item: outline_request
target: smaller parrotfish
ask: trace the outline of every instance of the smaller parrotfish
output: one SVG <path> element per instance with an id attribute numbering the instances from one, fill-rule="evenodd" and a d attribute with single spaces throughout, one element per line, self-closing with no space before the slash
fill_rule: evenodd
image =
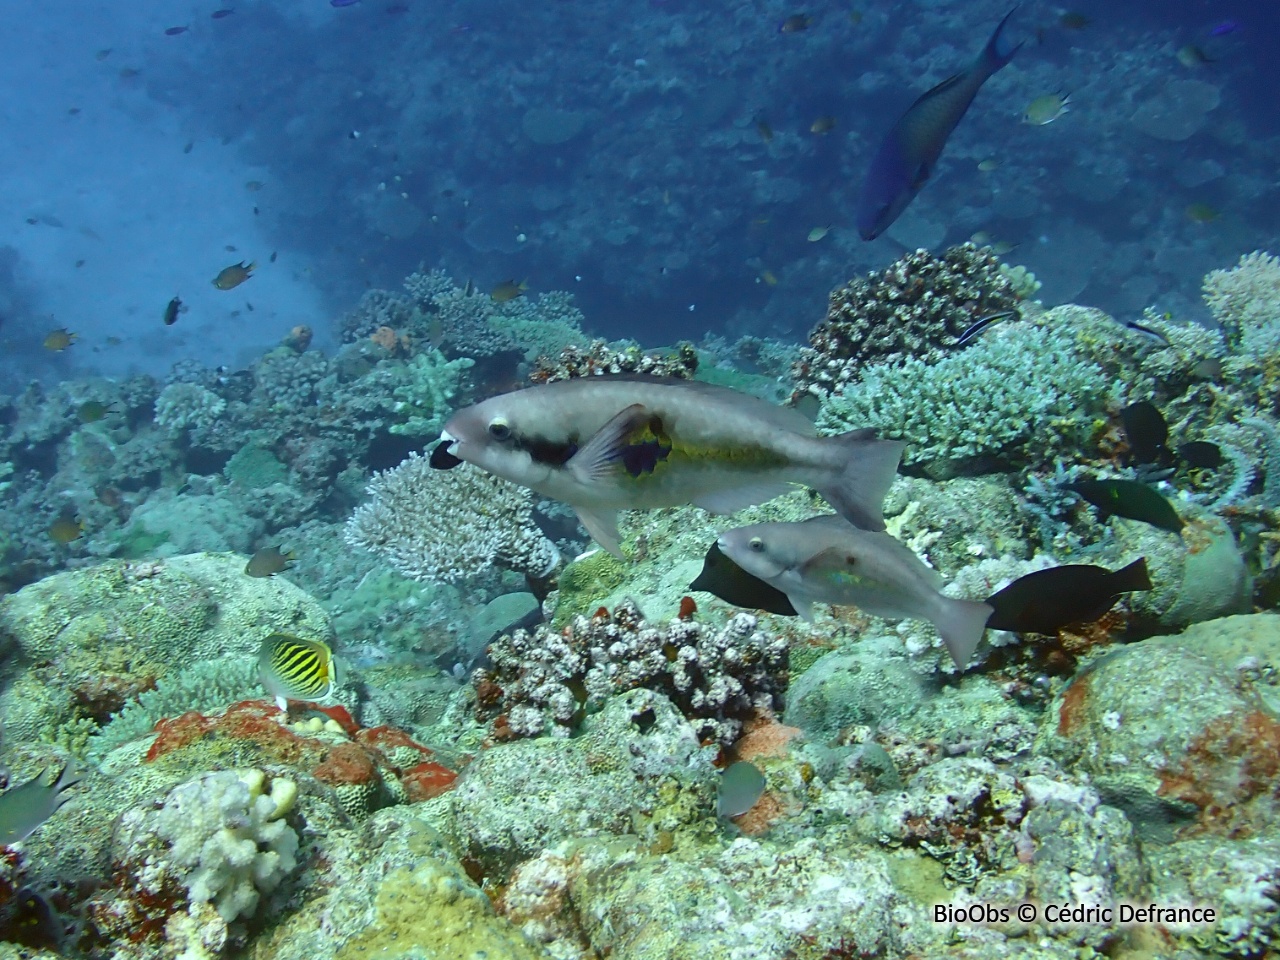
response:
<path id="1" fill-rule="evenodd" d="M 859 529 L 840 517 L 827 515 L 795 523 L 760 523 L 723 532 L 717 542 L 720 550 L 740 567 L 784 593 L 801 618 L 812 620 L 815 603 L 856 606 L 871 614 L 894 619 L 923 619 L 933 623 L 959 670 L 966 667 L 980 640 L 992 608 L 986 604 L 947 597 L 939 591 L 942 578 L 909 548 L 886 533 Z"/>
<path id="2" fill-rule="evenodd" d="M 780 615 L 794 616 L 797 612 L 784 593 L 768 583 L 742 569 L 721 551 L 717 543 L 712 543 L 706 554 L 702 571 L 689 586 L 690 590 L 707 592 L 732 605 L 749 609 L 758 609 Z"/>
<path id="3" fill-rule="evenodd" d="M 1100 521 L 1104 522 L 1108 517 L 1113 515 L 1148 523 L 1161 529 L 1178 534 L 1185 525 L 1168 500 L 1151 487 L 1135 481 L 1118 479 L 1079 481 L 1066 484 L 1062 487 L 1076 493 L 1098 509 Z"/>
<path id="4" fill-rule="evenodd" d="M 929 179 L 949 137 L 961 120 L 986 80 L 1010 62 L 1022 44 L 1005 49 L 1001 41 L 1002 31 L 1012 14 L 1012 10 L 999 23 L 978 58 L 967 70 L 949 77 L 919 97 L 888 132 L 873 159 L 863 184 L 857 215 L 858 229 L 864 240 L 872 240 L 884 232 L 903 212 Z"/>
<path id="5" fill-rule="evenodd" d="M 220 290 L 230 290 L 238 286 L 250 278 L 256 266 L 254 262 L 246 263 L 242 260 L 240 263 L 226 267 L 219 272 L 212 282 L 215 287 Z"/>
<path id="6" fill-rule="evenodd" d="M 78 783 L 81 777 L 72 771 L 69 762 L 62 769 L 53 783 L 46 783 L 47 769 L 25 783 L 0 793 L 0 846 L 10 846 L 27 838 L 71 798 L 68 789 Z"/>
<path id="7" fill-rule="evenodd" d="M 308 701 L 323 700 L 332 694 L 337 678 L 336 666 L 331 649 L 323 641 L 302 639 L 286 633 L 273 633 L 264 640 L 259 652 L 258 664 L 260 681 L 276 701 L 282 711 L 286 711 L 288 699 Z"/>
<path id="8" fill-rule="evenodd" d="M 1100 566 L 1084 564 L 1061 565 L 1022 576 L 988 598 L 986 602 L 995 609 L 986 625 L 992 629 L 1052 635 L 1069 624 L 1094 622 L 1112 608 L 1122 593 L 1153 589 L 1143 557 L 1118 570 L 1112 571 Z"/>
<path id="9" fill-rule="evenodd" d="M 279 547 L 268 547 L 255 552 L 246 565 L 244 572 L 249 576 L 259 578 L 266 578 L 288 569 L 290 564 L 296 561 L 296 554 L 292 551 L 282 553 Z"/>

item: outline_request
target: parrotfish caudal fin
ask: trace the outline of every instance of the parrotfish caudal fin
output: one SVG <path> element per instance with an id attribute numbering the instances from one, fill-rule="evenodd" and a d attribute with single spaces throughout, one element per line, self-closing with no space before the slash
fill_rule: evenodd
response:
<path id="1" fill-rule="evenodd" d="M 1015 5 L 996 27 L 983 50 L 979 62 L 986 76 L 990 76 L 1008 64 L 1023 44 L 1020 42 L 1010 48 L 1003 46 L 1002 30 L 1019 6 Z"/>
<path id="2" fill-rule="evenodd" d="M 857 527 L 871 531 L 885 531 L 882 503 L 893 481 L 905 446 L 904 442 L 875 439 L 873 430 L 860 429 L 829 438 L 826 442 L 839 447 L 840 465 L 833 480 L 815 488 L 839 514 Z"/>
<path id="3" fill-rule="evenodd" d="M 935 625 L 958 669 L 963 671 L 968 664 L 982 637 L 988 619 L 995 609 L 986 603 L 946 598 L 945 603 L 936 620 Z"/>

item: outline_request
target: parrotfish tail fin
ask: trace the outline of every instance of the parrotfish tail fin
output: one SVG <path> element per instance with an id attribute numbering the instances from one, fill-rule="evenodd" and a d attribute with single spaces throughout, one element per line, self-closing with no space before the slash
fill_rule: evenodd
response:
<path id="1" fill-rule="evenodd" d="M 1138 591 L 1148 591 L 1154 589 L 1146 566 L 1145 557 L 1140 558 L 1119 570 L 1112 572 L 1108 578 L 1108 586 L 1115 593 Z"/>
<path id="2" fill-rule="evenodd" d="M 1007 47 L 1002 34 L 1003 28 L 1019 7 L 1015 5 L 998 24 L 987 43 L 978 60 L 987 77 L 993 74 L 1008 64 L 1022 46 L 1022 41 L 1011 47 Z"/>
<path id="3" fill-rule="evenodd" d="M 50 787 L 53 797 L 53 812 L 58 809 L 73 797 L 68 791 L 70 787 L 74 786 L 82 781 L 83 776 L 69 760 L 59 773 L 58 777 Z"/>
<path id="4" fill-rule="evenodd" d="M 885 531 L 882 503 L 894 479 L 905 444 L 900 441 L 876 440 L 872 430 L 862 429 L 853 431 L 831 438 L 827 442 L 840 447 L 840 464 L 832 481 L 816 488 L 834 509 L 855 526 L 870 531 Z"/>
<path id="5" fill-rule="evenodd" d="M 575 511 L 580 521 L 594 540 L 609 553 L 621 560 L 626 559 L 622 551 L 617 523 L 617 511 L 606 509 L 591 509 L 583 507 L 574 507 Z"/>
<path id="6" fill-rule="evenodd" d="M 995 609 L 988 604 L 964 600 L 948 599 L 935 624 L 958 669 L 964 671 L 976 649 L 986 627 L 986 622 Z"/>

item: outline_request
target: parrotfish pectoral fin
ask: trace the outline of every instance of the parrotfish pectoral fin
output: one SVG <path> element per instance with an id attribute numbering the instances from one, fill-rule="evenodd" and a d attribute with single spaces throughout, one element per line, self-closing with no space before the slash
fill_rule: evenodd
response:
<path id="1" fill-rule="evenodd" d="M 842 463 L 832 481 L 815 487 L 834 509 L 852 524 L 865 530 L 885 531 L 882 503 L 893 481 L 905 446 L 904 442 L 871 439 L 866 430 L 856 430 L 827 439 L 827 443 L 838 447 Z"/>
<path id="2" fill-rule="evenodd" d="M 747 507 L 767 502 L 794 489 L 793 485 L 784 482 L 757 484 L 729 490 L 712 491 L 693 497 L 693 504 L 713 514 L 730 514 Z"/>
<path id="3" fill-rule="evenodd" d="M 566 467 L 578 481 L 584 484 L 599 482 L 616 471 L 618 462 L 623 458 L 632 435 L 653 416 L 643 405 L 636 403 L 623 409 L 603 425 L 577 453 L 566 462 Z"/>
<path id="4" fill-rule="evenodd" d="M 946 598 L 945 603 L 934 623 L 958 669 L 963 671 L 967 666 L 983 635 L 987 621 L 995 609 L 986 603 Z"/>
<path id="5" fill-rule="evenodd" d="M 620 536 L 617 525 L 617 511 L 575 507 L 575 511 L 580 521 L 594 540 L 604 549 L 619 559 L 626 559 L 620 547 Z"/>
<path id="6" fill-rule="evenodd" d="M 806 622 L 812 623 L 815 619 L 814 606 L 812 601 L 793 595 L 787 593 L 787 598 L 797 615 Z"/>

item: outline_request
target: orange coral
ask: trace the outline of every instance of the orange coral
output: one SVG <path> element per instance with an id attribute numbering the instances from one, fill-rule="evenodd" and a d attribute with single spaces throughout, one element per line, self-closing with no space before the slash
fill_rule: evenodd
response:
<path id="1" fill-rule="evenodd" d="M 776 719 L 771 712 L 764 710 L 756 710 L 744 724 L 744 733 L 734 745 L 734 753 L 739 760 L 750 761 L 760 758 L 783 757 L 787 755 L 791 741 L 803 733 L 799 728 L 784 725 Z"/>
<path id="2" fill-rule="evenodd" d="M 410 347 L 410 339 L 407 335 L 397 333 L 393 328 L 384 325 L 377 328 L 369 338 L 376 344 L 382 347 L 393 356 L 400 356 L 408 354 Z"/>
<path id="3" fill-rule="evenodd" d="M 299 353 L 304 352 L 309 346 L 313 338 L 313 332 L 311 328 L 303 323 L 293 326 L 283 341 L 284 345 Z"/>

